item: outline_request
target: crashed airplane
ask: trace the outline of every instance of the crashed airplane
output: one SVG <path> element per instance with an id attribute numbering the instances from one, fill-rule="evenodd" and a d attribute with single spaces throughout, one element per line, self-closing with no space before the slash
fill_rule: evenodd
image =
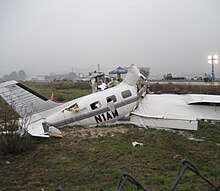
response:
<path id="1" fill-rule="evenodd" d="M 66 126 L 80 125 L 85 126 L 107 123 L 116 121 L 130 114 L 138 104 L 138 94 L 136 84 L 141 77 L 144 78 L 136 66 L 131 66 L 123 82 L 114 87 L 79 98 L 62 104 L 51 101 L 23 85 L 15 81 L 10 81 L 0 84 L 0 95 L 19 115 L 21 117 L 19 121 L 20 131 L 27 131 L 31 136 L 47 137 L 58 128 Z"/>
<path id="2" fill-rule="evenodd" d="M 58 134 L 61 132 L 57 129 L 66 126 L 80 125 L 84 126 L 95 125 L 114 122 L 127 116 L 131 115 L 130 122 L 145 127 L 169 128 L 195 130 L 197 129 L 198 121 L 203 119 L 220 120 L 220 96 L 204 95 L 178 95 L 166 94 L 162 95 L 146 94 L 147 90 L 147 82 L 144 76 L 141 74 L 136 66 L 132 65 L 128 70 L 128 72 L 122 82 L 117 86 L 98 92 L 64 103 L 57 103 L 50 100 L 37 93 L 18 82 L 14 81 L 5 82 L 0 84 L 0 95 L 20 116 L 18 133 L 28 132 L 31 136 L 48 137 L 53 134 Z"/>

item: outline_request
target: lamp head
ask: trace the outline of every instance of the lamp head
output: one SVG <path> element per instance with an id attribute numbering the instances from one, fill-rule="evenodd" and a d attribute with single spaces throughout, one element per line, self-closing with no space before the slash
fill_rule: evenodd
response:
<path id="1" fill-rule="evenodd" d="M 208 60 L 212 60 L 212 56 L 210 55 L 208 55 Z"/>
<path id="2" fill-rule="evenodd" d="M 217 60 L 218 60 L 218 55 L 214 55 L 213 58 Z"/>

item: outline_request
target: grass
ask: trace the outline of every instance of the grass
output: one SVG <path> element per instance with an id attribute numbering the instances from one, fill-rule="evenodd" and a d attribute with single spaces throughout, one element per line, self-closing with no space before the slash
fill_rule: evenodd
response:
<path id="1" fill-rule="evenodd" d="M 117 132 L 109 130 L 109 127 L 103 127 L 110 133 L 97 136 L 94 136 L 94 132 L 98 132 L 100 128 L 85 129 L 81 127 L 67 128 L 62 130 L 65 134 L 64 139 L 46 139 L 38 140 L 36 149 L 19 155 L 4 155 L 0 156 L 0 180 L 1 190 L 39 190 L 43 188 L 45 190 L 54 190 L 57 185 L 61 185 L 65 191 L 72 190 L 115 190 L 120 176 L 123 172 L 129 172 L 150 190 L 168 190 L 173 186 L 178 165 L 181 159 L 187 159 L 193 162 L 209 180 L 220 185 L 220 150 L 216 143 L 220 135 L 213 141 L 197 142 L 188 140 L 187 138 L 172 132 L 162 130 L 150 129 L 141 129 L 130 125 L 122 126 L 116 126 L 111 129 L 124 129 Z M 210 190 L 210 187 L 202 182 L 191 173 L 187 172 L 183 180 L 177 190 Z M 136 141 L 144 143 L 144 147 L 133 147 L 131 141 Z M 197 132 L 207 134 L 203 128 Z M 127 190 L 136 190 L 131 186 L 127 186 Z M 5 161 L 10 161 L 12 164 L 5 164 Z M 220 128 L 218 125 L 218 134 Z M 214 130 L 211 128 L 210 133 Z"/>
<path id="2" fill-rule="evenodd" d="M 187 84 L 181 85 L 183 84 L 176 84 L 171 82 L 167 84 L 158 84 L 160 83 L 151 84 L 151 88 L 150 86 L 151 91 L 157 93 L 157 92 L 166 93 L 170 93 L 187 94 L 189 93 L 194 94 L 205 94 L 220 95 L 220 93 L 219 86 L 212 84 L 214 85 L 195 85 Z"/>
<path id="3" fill-rule="evenodd" d="M 54 101 L 59 102 L 63 102 L 78 98 L 82 96 L 87 95 L 91 93 L 91 89 L 89 84 L 85 82 L 76 83 L 72 82 L 25 82 L 25 85 L 31 89 L 39 93 L 49 99 L 50 98 L 52 93 L 54 94 Z"/>

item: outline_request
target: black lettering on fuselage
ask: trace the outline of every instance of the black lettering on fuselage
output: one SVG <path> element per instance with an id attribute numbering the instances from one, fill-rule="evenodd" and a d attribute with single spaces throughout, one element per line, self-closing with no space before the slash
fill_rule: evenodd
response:
<path id="1" fill-rule="evenodd" d="M 116 109 L 114 110 L 116 111 L 112 112 L 114 118 L 118 117 L 119 115 L 117 110 Z"/>
<path id="2" fill-rule="evenodd" d="M 105 122 L 106 120 L 106 119 L 104 114 L 103 112 L 102 117 L 104 120 Z M 107 120 L 108 120 L 108 119 L 107 118 Z"/>
<path id="3" fill-rule="evenodd" d="M 107 119 L 108 120 L 112 119 L 112 115 L 111 117 L 110 113 L 106 112 L 108 113 L 106 113 Z"/>
<path id="4" fill-rule="evenodd" d="M 102 119 L 100 115 L 96 115 L 98 116 L 95 116 L 96 123 L 99 123 L 100 122 L 101 124 L 102 120 Z"/>
<path id="5" fill-rule="evenodd" d="M 110 120 L 115 118 L 119 116 L 118 111 L 117 112 L 116 108 L 114 112 L 109 112 L 103 113 L 99 115 L 97 115 L 94 117 L 96 121 L 96 123 L 102 123 L 102 122 Z"/>

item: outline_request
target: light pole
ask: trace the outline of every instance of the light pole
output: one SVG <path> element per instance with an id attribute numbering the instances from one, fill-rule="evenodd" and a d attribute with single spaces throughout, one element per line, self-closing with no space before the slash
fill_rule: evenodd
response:
<path id="1" fill-rule="evenodd" d="M 215 56 L 209 55 L 208 58 L 208 63 L 212 65 L 212 70 L 211 77 L 212 81 L 215 80 L 214 68 L 214 64 L 218 64 L 218 55 L 213 55 Z"/>

